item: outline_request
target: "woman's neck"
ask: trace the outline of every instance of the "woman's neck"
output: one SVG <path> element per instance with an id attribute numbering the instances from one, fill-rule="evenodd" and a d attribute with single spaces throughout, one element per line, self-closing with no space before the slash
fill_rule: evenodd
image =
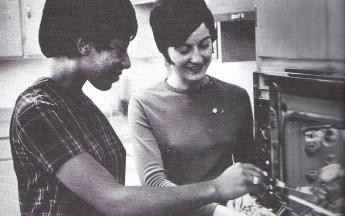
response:
<path id="1" fill-rule="evenodd" d="M 77 60 L 74 60 L 66 58 L 60 57 L 62 58 L 54 58 L 53 60 L 51 73 L 50 78 L 56 81 L 60 86 L 74 90 L 77 92 L 81 91 L 83 86 L 86 81 L 81 74 L 79 69 Z"/>
<path id="2" fill-rule="evenodd" d="M 174 88 L 181 90 L 194 90 L 199 89 L 205 86 L 209 83 L 209 77 L 206 75 L 201 79 L 200 80 L 192 81 L 185 80 L 182 78 L 173 73 L 171 73 L 166 82 L 171 86 Z"/>

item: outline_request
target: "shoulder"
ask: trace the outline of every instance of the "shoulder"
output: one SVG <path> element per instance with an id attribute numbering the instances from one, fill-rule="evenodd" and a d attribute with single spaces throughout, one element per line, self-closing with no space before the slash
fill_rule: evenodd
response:
<path id="1" fill-rule="evenodd" d="M 164 82 L 162 82 L 155 84 L 155 85 L 145 89 L 141 89 L 133 93 L 133 94 L 131 97 L 131 101 L 136 101 L 144 103 L 148 101 L 151 101 L 161 97 L 167 91 L 165 87 L 164 86 Z"/>
<path id="2" fill-rule="evenodd" d="M 57 109 L 58 105 L 46 91 L 38 84 L 34 84 L 21 93 L 18 97 L 13 111 L 13 118 L 16 118 L 16 120 L 23 123 L 29 121 L 34 118 L 38 116 L 42 116 L 42 113 L 50 111 Z"/>
<path id="3" fill-rule="evenodd" d="M 229 83 L 210 76 L 210 80 L 215 88 L 217 92 L 219 91 L 229 96 L 242 97 L 249 97 L 247 91 L 243 88 L 234 84 Z"/>

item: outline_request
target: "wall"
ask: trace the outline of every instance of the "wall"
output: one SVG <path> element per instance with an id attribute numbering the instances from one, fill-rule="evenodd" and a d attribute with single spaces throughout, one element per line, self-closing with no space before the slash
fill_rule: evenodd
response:
<path id="1" fill-rule="evenodd" d="M 209 74 L 224 81 L 235 84 L 247 90 L 248 93 L 252 103 L 253 105 L 253 72 L 257 70 L 256 62 L 254 61 L 247 61 L 245 62 L 226 62 L 228 63 L 213 62 L 210 66 L 208 73 Z"/>

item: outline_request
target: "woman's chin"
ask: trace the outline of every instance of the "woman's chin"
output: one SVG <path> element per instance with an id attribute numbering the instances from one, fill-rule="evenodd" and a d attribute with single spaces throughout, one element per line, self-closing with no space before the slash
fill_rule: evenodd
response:
<path id="1" fill-rule="evenodd" d="M 206 73 L 202 71 L 198 73 L 196 73 L 190 72 L 186 77 L 185 76 L 186 80 L 188 80 L 192 82 L 197 82 L 201 81 L 206 78 Z"/>

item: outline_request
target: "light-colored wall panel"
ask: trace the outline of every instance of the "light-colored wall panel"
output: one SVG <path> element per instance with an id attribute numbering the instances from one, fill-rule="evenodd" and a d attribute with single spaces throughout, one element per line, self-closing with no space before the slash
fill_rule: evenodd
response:
<path id="1" fill-rule="evenodd" d="M 22 15 L 24 39 L 24 55 L 27 56 L 40 56 L 42 55 L 39 44 L 38 39 L 38 35 L 40 23 L 44 6 L 45 0 L 22 0 Z"/>
<path id="2" fill-rule="evenodd" d="M 1 0 L 0 3 L 0 42 L 0 57 L 15 57 L 23 55 L 22 48 L 22 35 L 21 31 L 20 12 L 20 7 L 19 0 Z"/>
<path id="3" fill-rule="evenodd" d="M 256 33 L 257 57 L 268 57 L 292 59 L 328 60 L 345 61 L 345 27 L 344 22 L 345 16 L 344 14 L 345 2 L 342 0 L 256 0 L 257 10 L 257 24 Z"/>
<path id="4" fill-rule="evenodd" d="M 152 32 L 149 22 L 149 18 L 150 12 L 152 8 L 152 4 L 144 4 L 146 5 L 141 5 L 135 6 L 135 9 L 138 22 L 138 32 L 136 38 L 132 41 L 131 42 L 128 49 L 129 56 L 132 58 L 148 58 L 161 56 L 156 46 Z"/>

